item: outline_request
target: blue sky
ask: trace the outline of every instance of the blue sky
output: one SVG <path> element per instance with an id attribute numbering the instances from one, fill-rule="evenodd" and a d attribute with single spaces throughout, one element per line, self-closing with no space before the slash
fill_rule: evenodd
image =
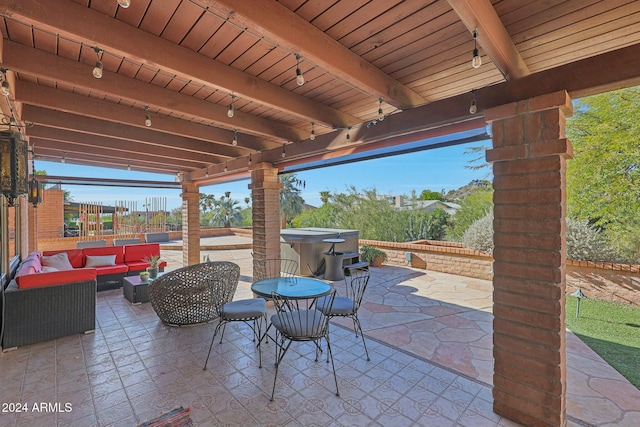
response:
<path id="1" fill-rule="evenodd" d="M 410 195 L 412 190 L 416 190 L 417 194 L 426 189 L 436 191 L 456 189 L 476 179 L 487 179 L 488 169 L 474 171 L 464 167 L 476 156 L 464 153 L 468 146 L 490 145 L 490 141 L 485 141 L 428 150 L 299 172 L 296 173 L 297 178 L 305 181 L 306 185 L 301 194 L 306 203 L 316 206 L 321 206 L 319 191 L 344 192 L 352 185 L 359 189 L 371 189 L 375 187 L 379 194 L 400 195 Z M 145 202 L 145 198 L 154 197 L 166 197 L 168 210 L 181 206 L 180 190 L 150 189 L 64 185 L 62 189 L 69 190 L 74 202 L 98 202 L 104 205 L 112 205 L 117 201 L 136 201 L 140 209 Z M 144 173 L 132 171 L 109 169 L 41 161 L 36 160 L 36 169 L 46 171 L 48 175 L 168 181 L 172 181 L 175 176 Z M 201 187 L 201 193 L 213 194 L 217 197 L 227 191 L 244 206 L 244 199 L 250 195 L 248 188 L 249 180 L 234 182 Z"/>

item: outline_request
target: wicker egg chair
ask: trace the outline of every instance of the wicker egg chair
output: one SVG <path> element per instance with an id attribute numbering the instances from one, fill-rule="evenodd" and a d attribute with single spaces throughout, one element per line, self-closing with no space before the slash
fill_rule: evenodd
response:
<path id="1" fill-rule="evenodd" d="M 226 261 L 213 261 L 188 266 L 166 273 L 148 285 L 149 298 L 153 308 L 161 320 L 168 325 L 189 325 L 208 322 L 218 317 L 214 301 L 227 294 L 233 297 L 239 281 L 240 269 L 237 264 Z M 217 277 L 223 286 L 217 288 L 227 290 L 216 295 L 208 285 L 207 277 Z"/>

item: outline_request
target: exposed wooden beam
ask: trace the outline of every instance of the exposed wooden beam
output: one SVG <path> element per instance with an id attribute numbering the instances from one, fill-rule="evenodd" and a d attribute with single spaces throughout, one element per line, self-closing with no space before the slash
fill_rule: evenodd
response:
<path id="1" fill-rule="evenodd" d="M 299 53 L 302 57 L 350 85 L 355 86 L 377 98 L 382 98 L 387 103 L 402 109 L 412 108 L 427 102 L 424 98 L 348 49 L 332 38 L 278 2 L 271 0 L 238 1 L 234 0 L 196 0 L 206 6 L 218 10 L 231 20 L 239 23 L 244 27 L 263 33 L 266 38 L 273 41 L 294 53 Z"/>
<path id="2" fill-rule="evenodd" d="M 180 151 L 187 151 L 207 156 L 214 155 L 218 158 L 223 160 L 248 154 L 248 150 L 238 150 L 233 146 L 225 147 L 202 141 L 190 139 L 125 125 L 118 124 L 72 114 L 29 105 L 24 105 L 24 111 L 25 119 L 35 124 L 43 127 L 67 130 L 87 134 L 107 137 L 146 144 L 147 151 L 151 152 L 159 148 L 177 149 L 180 156 Z M 31 129 L 27 129 L 27 134 L 31 134 Z"/>
<path id="3" fill-rule="evenodd" d="M 97 46 L 110 53 L 179 75 L 207 86 L 223 90 L 277 109 L 285 111 L 289 114 L 311 121 L 342 127 L 357 124 L 358 119 L 326 106 L 307 99 L 302 96 L 238 70 L 122 22 L 80 4 L 66 0 L 22 0 L 10 2 L 2 13 L 27 24 L 42 28 L 53 33 L 90 46 Z"/>
<path id="4" fill-rule="evenodd" d="M 236 129 L 256 135 L 260 135 L 283 141 L 303 140 L 308 136 L 306 132 L 246 113 L 236 111 L 233 118 L 227 117 L 227 107 L 202 100 L 104 70 L 102 79 L 95 79 L 91 73 L 91 68 L 84 64 L 31 48 L 9 41 L 4 42 L 3 62 L 6 67 L 18 72 L 23 72 L 37 78 L 56 81 L 74 87 L 78 87 L 91 92 L 103 94 L 116 98 L 120 98 L 142 105 L 146 104 L 156 108 L 187 115 L 230 129 Z"/>
<path id="5" fill-rule="evenodd" d="M 89 166 L 116 169 L 127 169 L 128 163 L 123 159 L 115 162 L 113 158 L 98 156 L 94 156 L 81 153 L 74 153 L 71 150 L 66 158 L 66 164 L 77 164 L 85 166 Z M 180 170 L 174 165 L 170 165 L 149 163 L 142 161 L 131 164 L 132 170 L 162 174 L 174 175 Z M 60 150 L 42 147 L 38 152 L 36 160 L 45 161 L 59 161 L 62 156 L 62 151 Z M 41 145 L 41 141 L 36 143 Z M 113 175 L 117 175 L 116 170 Z"/>
<path id="6" fill-rule="evenodd" d="M 121 124 L 148 129 L 140 119 L 142 112 L 119 104 L 21 81 L 17 81 L 15 85 L 17 100 L 24 104 L 38 106 L 45 108 L 108 121 Z M 201 140 L 217 145 L 230 148 L 233 135 L 233 131 L 163 115 L 153 122 L 152 130 L 178 136 Z M 239 156 L 245 149 L 257 151 L 278 146 L 274 141 L 247 134 L 238 133 L 238 138 L 241 142 L 237 148 Z"/>
<path id="7" fill-rule="evenodd" d="M 478 33 L 478 43 L 507 80 L 517 79 L 529 75 L 530 71 L 516 47 L 492 5 L 490 0 L 447 0 L 451 6 L 471 33 L 477 29 Z"/>
<path id="8" fill-rule="evenodd" d="M 280 148 L 267 150 L 254 157 L 254 161 L 262 161 L 282 165 L 294 160 L 305 158 L 309 159 L 331 153 L 348 152 L 350 146 L 353 151 L 374 147 L 382 140 L 400 140 L 404 142 L 417 141 L 432 129 L 455 124 L 463 124 L 467 122 L 484 123 L 482 112 L 486 109 L 524 100 L 558 91 L 565 90 L 574 98 L 591 95 L 630 86 L 640 85 L 640 45 L 633 45 L 628 47 L 581 60 L 559 67 L 530 75 L 517 80 L 505 82 L 477 90 L 476 95 L 478 111 L 476 115 L 469 114 L 470 94 L 464 94 L 438 101 L 397 114 L 391 115 L 375 126 L 358 128 L 351 131 L 349 143 L 345 139 L 346 131 L 338 131 L 316 137 L 313 144 L 302 142 L 287 145 L 287 155 L 283 160 Z M 228 165 L 243 165 L 247 163 L 246 159 L 234 159 Z"/>
<path id="9" fill-rule="evenodd" d="M 188 162 L 194 166 L 199 165 L 205 166 L 210 163 L 218 163 L 227 159 L 218 156 L 201 154 L 170 147 L 164 147 L 148 143 L 136 142 L 102 136 L 90 135 L 78 132 L 42 126 L 36 126 L 27 129 L 27 136 L 72 143 L 85 147 L 83 151 L 90 153 L 95 149 L 99 148 L 114 151 L 114 156 L 121 155 L 132 159 L 136 157 L 149 155 L 164 158 L 168 161 L 173 161 L 178 162 L 183 161 Z M 79 147 L 76 151 L 80 151 Z"/>

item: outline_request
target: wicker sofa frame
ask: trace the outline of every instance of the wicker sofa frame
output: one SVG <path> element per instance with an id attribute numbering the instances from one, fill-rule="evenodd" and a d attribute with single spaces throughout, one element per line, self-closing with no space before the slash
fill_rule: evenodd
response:
<path id="1" fill-rule="evenodd" d="M 22 289 L 18 289 L 14 284 L 9 286 L 2 294 L 2 304 L 3 308 L 1 320 L 3 324 L 2 347 L 4 351 L 17 347 L 49 340 L 78 333 L 86 333 L 95 331 L 96 305 L 96 280 L 85 281 L 55 285 Z"/>
<path id="2" fill-rule="evenodd" d="M 153 308 L 159 317 L 165 324 L 181 326 L 209 322 L 218 318 L 215 301 L 223 296 L 217 294 L 209 287 L 207 277 L 223 283 L 222 289 L 228 287 L 237 287 L 241 270 L 237 264 L 226 261 L 213 261 L 189 266 L 174 270 L 163 275 L 148 285 L 149 298 Z"/>

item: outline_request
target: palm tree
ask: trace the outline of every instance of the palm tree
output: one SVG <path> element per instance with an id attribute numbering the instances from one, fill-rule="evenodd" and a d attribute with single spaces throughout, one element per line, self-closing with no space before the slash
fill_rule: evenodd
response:
<path id="1" fill-rule="evenodd" d="M 286 227 L 287 221 L 293 218 L 301 212 L 304 201 L 300 194 L 300 190 L 297 186 L 301 182 L 296 178 L 295 174 L 284 174 L 279 176 L 280 182 L 283 186 L 280 191 L 280 204 L 282 221 L 283 227 Z"/>
<path id="2" fill-rule="evenodd" d="M 331 195 L 332 194 L 328 191 L 320 191 L 320 198 L 323 204 L 325 204 L 328 202 Z"/>
<path id="3" fill-rule="evenodd" d="M 231 198 L 230 196 L 230 192 L 225 192 L 225 195 L 220 197 L 215 203 L 214 213 L 212 221 L 218 224 L 222 223 L 225 228 L 231 227 L 232 222 L 238 222 L 240 219 L 240 213 L 241 209 L 238 201 Z"/>

